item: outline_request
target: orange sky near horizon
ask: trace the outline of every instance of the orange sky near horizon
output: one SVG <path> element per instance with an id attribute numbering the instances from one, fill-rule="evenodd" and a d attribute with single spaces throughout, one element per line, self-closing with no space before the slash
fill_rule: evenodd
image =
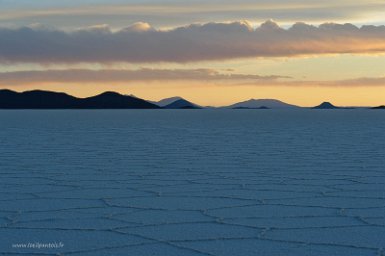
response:
<path id="1" fill-rule="evenodd" d="M 176 96 L 180 96 L 201 106 L 214 106 L 216 107 L 230 105 L 237 102 L 245 101 L 251 99 L 277 99 L 289 103 L 305 107 L 309 107 L 317 105 L 324 101 L 328 101 L 339 106 L 377 106 L 385 104 L 385 86 L 375 87 L 352 87 L 347 90 L 346 88 L 327 86 L 299 86 L 295 87 L 281 86 L 260 86 L 240 85 L 236 86 L 198 85 L 191 86 L 174 84 L 175 85 L 157 85 L 148 90 L 145 85 L 129 86 L 125 84 L 116 84 L 109 86 L 90 84 L 83 84 L 80 86 L 68 86 L 48 84 L 37 86 L 26 86 L 8 87 L 7 89 L 15 90 L 20 92 L 28 90 L 38 89 L 65 92 L 80 98 L 92 96 L 107 91 L 115 91 L 127 95 L 131 95 L 148 100 L 157 101 L 166 98 Z"/>

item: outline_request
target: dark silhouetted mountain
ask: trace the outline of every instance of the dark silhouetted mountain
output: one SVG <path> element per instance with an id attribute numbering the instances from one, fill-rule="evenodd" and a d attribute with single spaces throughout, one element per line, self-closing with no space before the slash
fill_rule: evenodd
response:
<path id="1" fill-rule="evenodd" d="M 313 109 L 340 109 L 340 107 L 337 107 L 332 104 L 329 102 L 325 102 L 321 103 L 321 104 L 317 106 L 312 108 Z"/>
<path id="2" fill-rule="evenodd" d="M 8 90 L 0 90 L 0 108 L 13 109 L 24 109 L 29 108 L 33 109 L 68 108 L 75 107 L 78 103 L 77 98 L 71 96 L 64 93 L 60 93 L 44 91 L 37 90 L 20 93 Z"/>
<path id="3" fill-rule="evenodd" d="M 166 109 L 201 109 L 201 107 L 195 104 L 184 99 L 180 99 L 173 102 L 172 103 L 165 106 L 163 107 Z"/>
<path id="4" fill-rule="evenodd" d="M 8 90 L 0 90 L 0 108 L 5 109 L 155 109 L 159 107 L 144 100 L 134 97 L 122 95 L 114 92 L 106 92 L 96 96 L 85 98 L 77 98 L 64 93 L 61 93 L 37 90 L 24 92 L 20 93 Z"/>
<path id="5" fill-rule="evenodd" d="M 374 107 L 371 109 L 385 109 L 385 105 L 381 105 L 383 106 Z"/>
<path id="6" fill-rule="evenodd" d="M 292 109 L 299 108 L 299 107 L 294 105 L 288 104 L 278 100 L 272 99 L 250 99 L 250 100 L 234 104 L 227 107 L 225 108 L 240 109 L 238 108 L 249 109 L 258 109 L 262 108 L 275 109 Z"/>
<path id="7" fill-rule="evenodd" d="M 114 92 L 106 92 L 99 95 L 87 98 L 81 99 L 81 108 L 96 109 L 148 109 L 159 108 L 159 107 L 144 100 L 139 98 L 130 96 L 122 95 L 118 93 Z"/>

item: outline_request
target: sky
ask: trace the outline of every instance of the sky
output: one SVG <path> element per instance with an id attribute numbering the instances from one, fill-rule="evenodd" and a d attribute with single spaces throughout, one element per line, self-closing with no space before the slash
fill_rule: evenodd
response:
<path id="1" fill-rule="evenodd" d="M 115 91 L 151 100 L 159 100 L 166 97 L 181 96 L 200 105 L 220 106 L 255 98 L 274 98 L 293 104 L 313 106 L 327 100 L 341 106 L 369 106 L 385 104 L 385 2 L 377 0 L 326 0 L 322 1 L 304 0 L 237 0 L 185 1 L 167 0 L 85 0 L 81 1 L 65 0 L 61 1 L 43 0 L 0 0 L 0 87 L 20 91 L 39 89 L 65 92 L 80 97 L 90 96 L 106 91 Z"/>

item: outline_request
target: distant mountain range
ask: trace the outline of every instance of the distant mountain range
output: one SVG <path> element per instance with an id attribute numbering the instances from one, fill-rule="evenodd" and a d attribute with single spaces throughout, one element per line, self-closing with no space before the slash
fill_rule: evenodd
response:
<path id="1" fill-rule="evenodd" d="M 164 108 L 169 109 L 200 109 L 203 107 L 198 106 L 198 105 L 184 99 L 179 99 L 165 106 L 164 107 Z"/>
<path id="2" fill-rule="evenodd" d="M 0 108 L 3 109 L 156 109 L 161 108 L 156 105 L 135 97 L 122 95 L 114 92 L 106 92 L 96 96 L 85 98 L 77 98 L 64 93 L 35 90 L 36 91 L 28 91 L 20 93 L 9 90 L 0 90 Z"/>
<path id="3" fill-rule="evenodd" d="M 152 103 L 161 107 L 164 107 L 170 104 L 175 102 L 176 101 L 183 99 L 182 97 L 176 96 L 177 97 L 172 97 L 163 99 L 159 101 L 147 101 L 151 103 Z"/>
<path id="4" fill-rule="evenodd" d="M 162 109 L 200 109 L 204 108 L 215 109 L 214 107 L 202 107 L 181 97 L 166 98 L 157 102 L 144 100 L 131 95 L 124 95 L 114 92 L 105 92 L 95 96 L 84 98 L 79 98 L 63 93 L 38 90 L 22 92 L 17 92 L 9 90 L 0 90 L 0 109 Z M 221 108 L 230 109 L 300 109 L 301 107 L 273 99 L 252 99 L 247 101 L 241 102 Z M 344 107 L 337 107 L 329 102 L 323 102 L 323 103 L 310 109 L 352 109 Z M 371 108 L 372 109 L 385 109 L 385 105 Z"/>
<path id="5" fill-rule="evenodd" d="M 201 109 L 202 107 L 185 99 L 181 98 L 183 97 L 175 96 L 177 97 L 174 97 L 163 99 L 157 102 L 152 101 L 148 101 L 159 106 L 160 107 L 167 109 Z"/>
<path id="6" fill-rule="evenodd" d="M 300 107 L 294 105 L 288 104 L 278 100 L 272 99 L 250 99 L 250 100 L 242 102 L 237 103 L 226 107 L 224 108 L 239 109 L 291 109 L 298 108 Z"/>

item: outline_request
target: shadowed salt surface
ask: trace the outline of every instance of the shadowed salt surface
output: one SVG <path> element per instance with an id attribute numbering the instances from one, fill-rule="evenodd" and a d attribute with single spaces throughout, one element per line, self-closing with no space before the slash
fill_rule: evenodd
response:
<path id="1" fill-rule="evenodd" d="M 106 110 L 76 111 L 0 111 L 0 255 L 68 255 L 103 256 L 107 255 L 214 256 L 251 255 L 270 256 L 283 255 L 304 256 L 385 255 L 385 112 L 365 110 L 323 110 L 264 111 L 252 110 L 236 111 L 228 110 L 176 111 L 148 110 L 110 111 Z M 63 248 L 15 248 L 14 244 L 63 242 Z"/>

